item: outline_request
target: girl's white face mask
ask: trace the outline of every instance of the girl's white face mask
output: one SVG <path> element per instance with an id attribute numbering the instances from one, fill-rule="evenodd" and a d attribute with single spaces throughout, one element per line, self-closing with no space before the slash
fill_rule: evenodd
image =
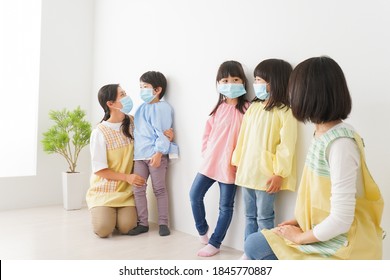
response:
<path id="1" fill-rule="evenodd" d="M 229 98 L 236 98 L 245 94 L 246 92 L 246 91 L 243 84 L 237 84 L 229 83 L 227 84 L 218 84 L 218 92 L 225 96 Z"/>
<path id="2" fill-rule="evenodd" d="M 257 84 L 253 84 L 255 94 L 257 98 L 261 100 L 265 100 L 269 99 L 270 94 L 271 93 L 267 92 L 267 84 L 265 83 L 259 83 L 261 84 L 255 83 Z"/>

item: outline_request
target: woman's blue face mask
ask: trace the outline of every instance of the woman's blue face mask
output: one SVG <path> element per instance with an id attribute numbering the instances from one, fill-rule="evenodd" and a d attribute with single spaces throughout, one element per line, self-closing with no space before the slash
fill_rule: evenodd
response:
<path id="1" fill-rule="evenodd" d="M 131 111 L 133 107 L 133 102 L 130 96 L 124 96 L 124 97 L 120 99 L 120 103 L 121 103 L 123 107 L 119 110 L 125 114 L 129 114 Z"/>

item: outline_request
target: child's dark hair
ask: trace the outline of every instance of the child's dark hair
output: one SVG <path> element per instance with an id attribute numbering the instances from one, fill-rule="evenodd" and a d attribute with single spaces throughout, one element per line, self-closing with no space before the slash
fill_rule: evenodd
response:
<path id="1" fill-rule="evenodd" d="M 145 73 L 140 77 L 140 82 L 142 82 L 150 84 L 153 86 L 153 89 L 160 87 L 162 88 L 161 92 L 159 96 L 159 99 L 161 99 L 164 95 L 166 91 L 167 86 L 167 82 L 166 78 L 161 72 L 155 71 L 149 71 Z"/>
<path id="2" fill-rule="evenodd" d="M 283 60 L 279 59 L 267 59 L 259 63 L 254 70 L 254 78 L 259 77 L 266 81 L 269 85 L 270 89 L 270 95 L 267 103 L 264 109 L 268 111 L 275 107 L 280 108 L 286 107 L 288 109 L 290 106 L 288 94 L 287 90 L 289 78 L 292 71 L 292 66 L 287 62 Z M 262 101 L 256 97 L 253 100 L 253 102 Z"/>
<path id="3" fill-rule="evenodd" d="M 106 121 L 110 118 L 110 111 L 108 106 L 107 105 L 107 101 L 112 101 L 112 102 L 116 101 L 117 97 L 118 90 L 119 84 L 109 84 L 104 86 L 99 90 L 98 95 L 98 100 L 105 113 L 103 119 L 99 122 Z M 129 116 L 125 113 L 125 117 L 122 122 L 121 127 L 122 131 L 124 135 L 132 140 L 134 139 L 133 134 L 133 133 L 130 126 L 132 121 Z"/>
<path id="4" fill-rule="evenodd" d="M 218 83 L 221 79 L 226 78 L 229 76 L 234 77 L 239 77 L 243 82 L 244 87 L 247 92 L 247 79 L 241 63 L 232 60 L 230 61 L 226 61 L 221 64 L 218 70 L 216 78 L 216 82 Z M 237 98 L 238 100 L 236 107 L 236 109 L 240 111 L 243 115 L 244 114 L 246 110 L 248 105 L 247 104 L 246 94 L 243 95 Z M 220 92 L 218 101 L 216 105 L 210 114 L 210 116 L 214 114 L 217 110 L 221 103 L 223 103 L 225 98 Z"/>
<path id="5" fill-rule="evenodd" d="M 323 56 L 310 58 L 298 64 L 292 73 L 289 81 L 288 92 L 290 99 L 292 112 L 295 118 L 299 121 L 305 122 L 309 121 L 316 124 L 333 121 L 346 119 L 350 113 L 352 108 L 352 101 L 344 74 L 340 67 L 333 59 Z"/>

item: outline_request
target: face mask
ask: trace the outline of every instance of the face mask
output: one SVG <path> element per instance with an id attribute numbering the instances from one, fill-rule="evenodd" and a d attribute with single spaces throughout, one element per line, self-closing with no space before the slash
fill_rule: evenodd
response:
<path id="1" fill-rule="evenodd" d="M 133 107 L 133 102 L 130 96 L 126 96 L 120 99 L 120 103 L 121 103 L 123 107 L 119 110 L 125 114 L 129 114 L 131 111 Z"/>
<path id="2" fill-rule="evenodd" d="M 229 98 L 236 98 L 245 94 L 246 92 L 246 91 L 243 84 L 218 84 L 218 92 Z"/>
<path id="3" fill-rule="evenodd" d="M 267 90 L 267 88 L 266 90 L 267 84 L 263 83 L 261 84 L 253 84 L 255 94 L 258 99 L 263 100 L 267 100 L 269 98 L 270 94 Z"/>
<path id="4" fill-rule="evenodd" d="M 140 96 L 143 101 L 147 103 L 149 103 L 157 96 L 153 94 L 153 89 L 151 88 L 142 88 L 140 91 Z"/>

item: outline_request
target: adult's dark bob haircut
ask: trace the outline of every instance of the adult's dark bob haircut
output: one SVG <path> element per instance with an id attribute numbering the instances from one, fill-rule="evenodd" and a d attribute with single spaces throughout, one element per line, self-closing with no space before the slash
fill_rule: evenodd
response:
<path id="1" fill-rule="evenodd" d="M 310 58 L 302 62 L 296 66 L 291 75 L 289 81 L 288 90 L 292 112 L 296 119 L 304 123 L 308 121 L 317 124 L 346 119 L 350 113 L 352 108 L 352 102 L 343 71 L 337 63 L 332 59 L 328 57 L 323 56 Z"/>

